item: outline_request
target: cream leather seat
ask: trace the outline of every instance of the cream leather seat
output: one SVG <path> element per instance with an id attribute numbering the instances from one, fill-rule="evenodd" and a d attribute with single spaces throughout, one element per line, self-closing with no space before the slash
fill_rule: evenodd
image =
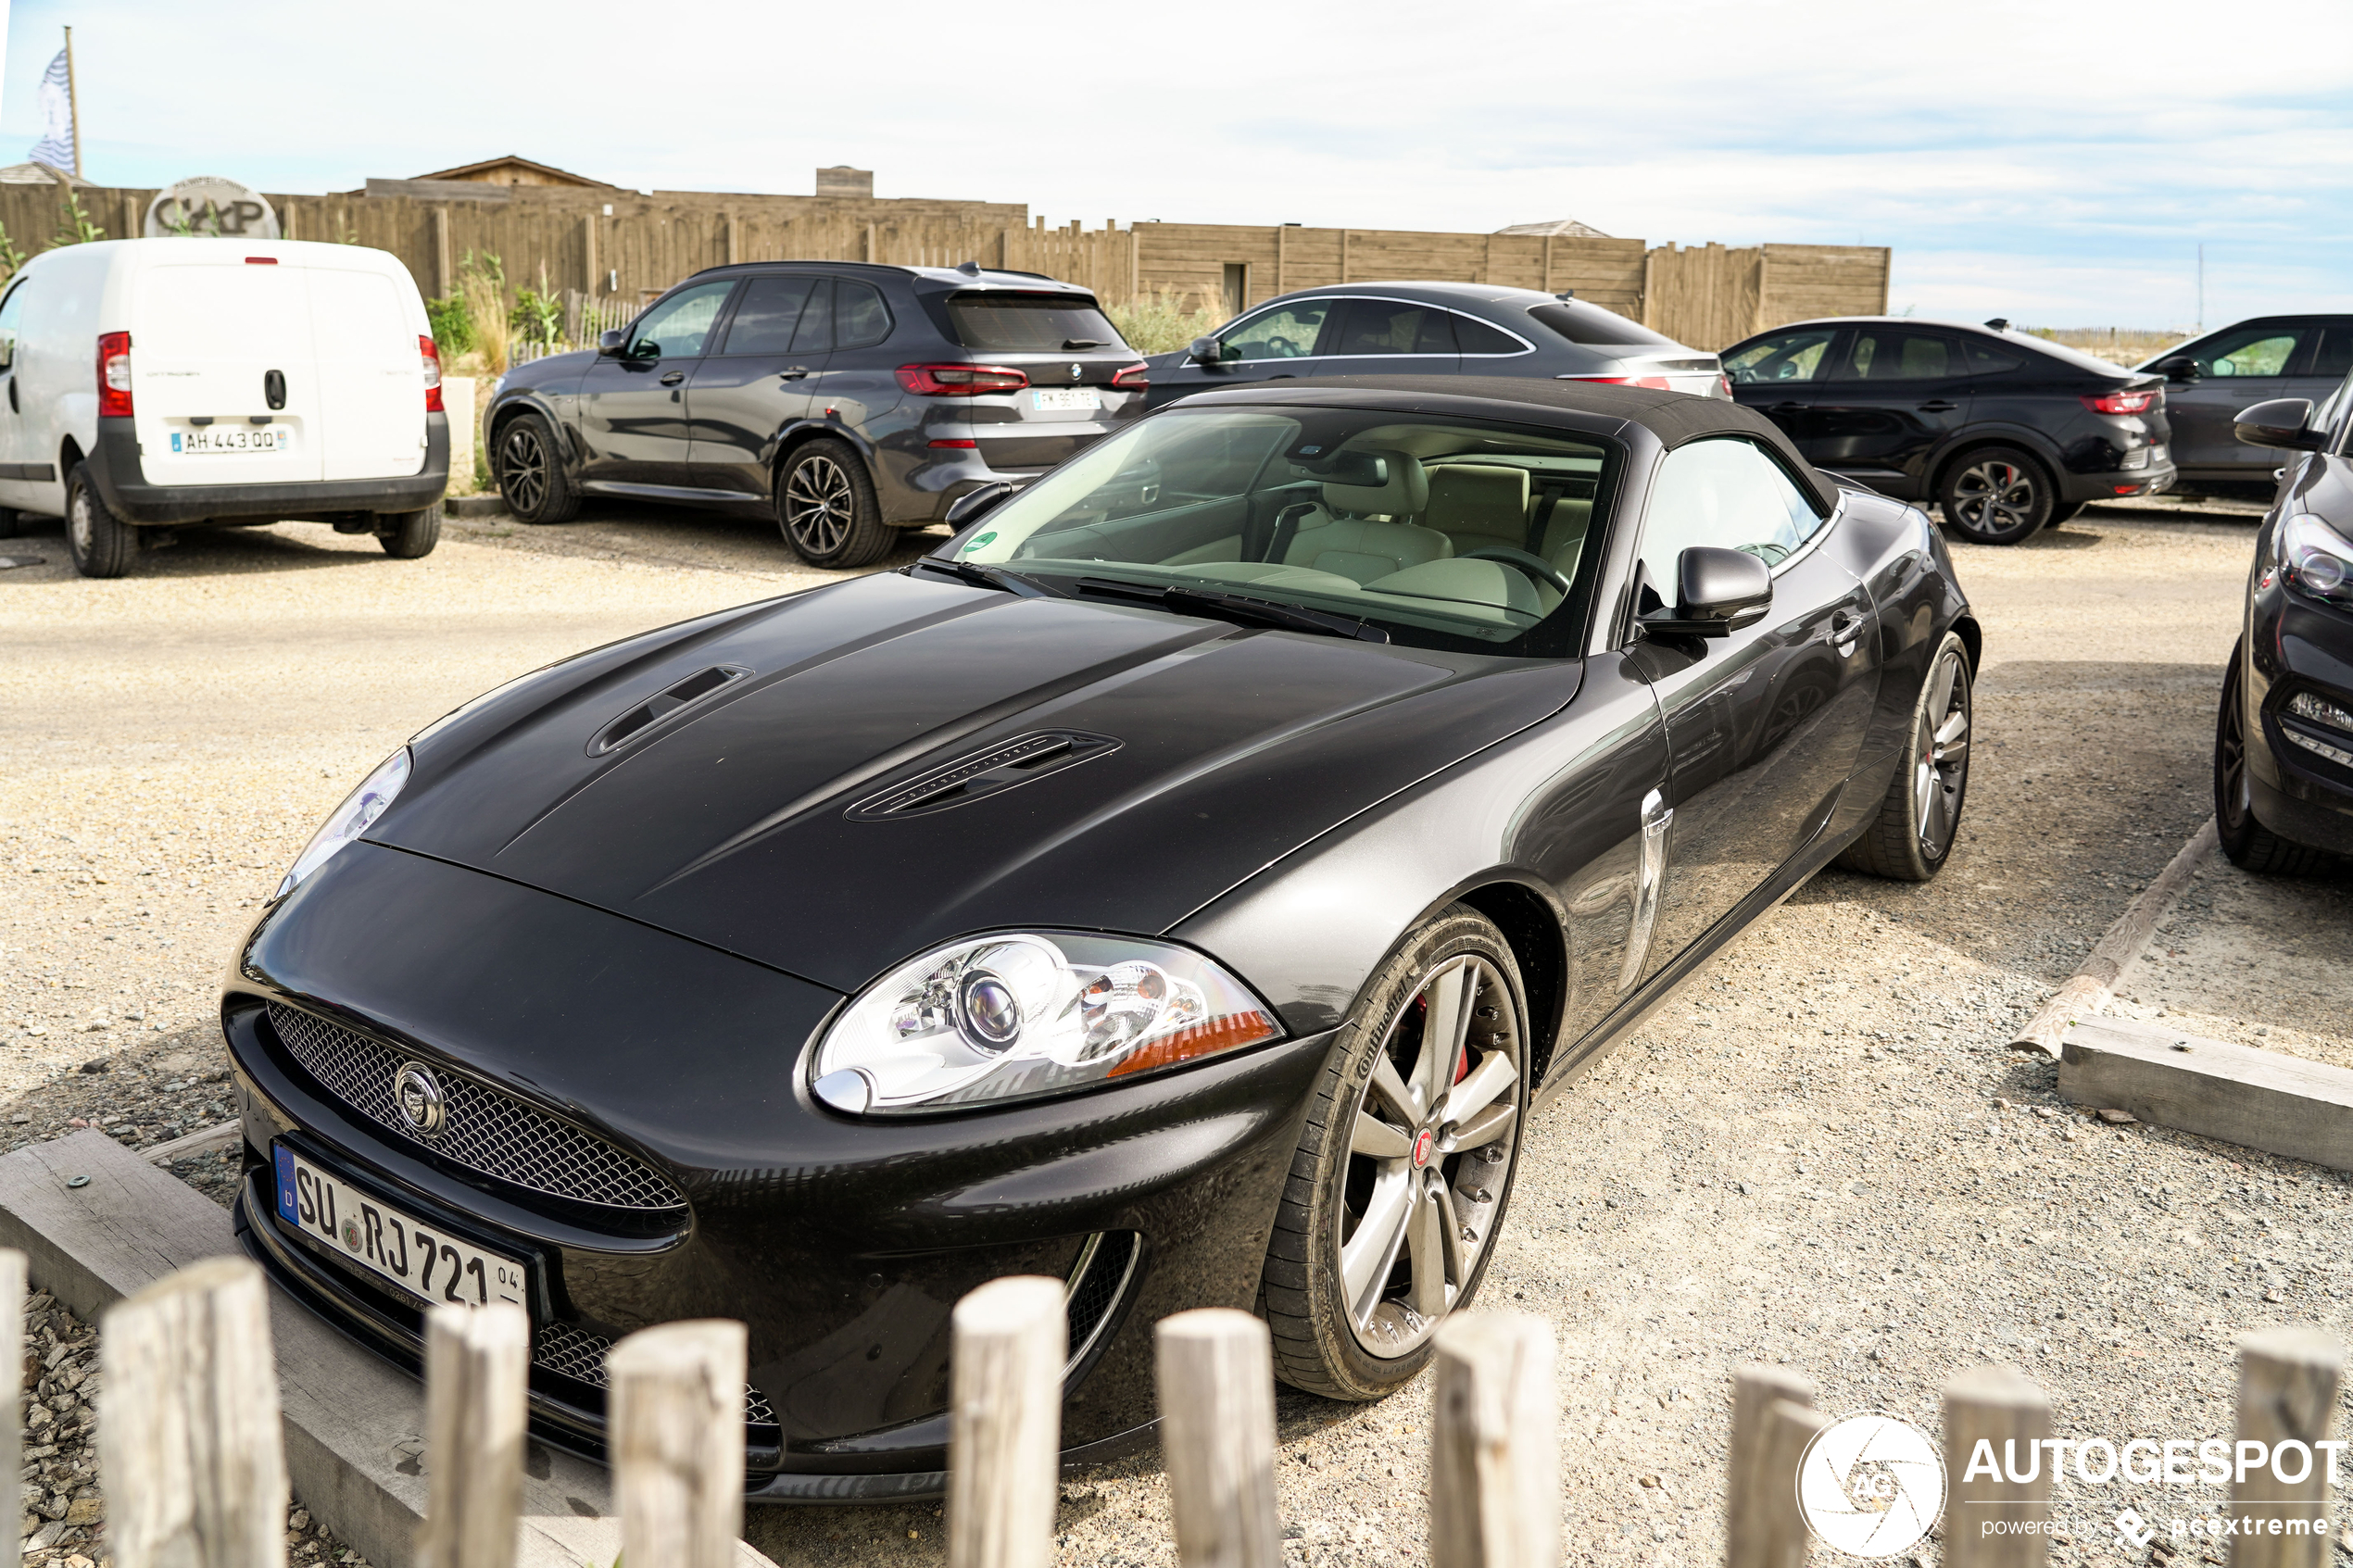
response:
<path id="1" fill-rule="evenodd" d="M 1322 506 L 1301 520 L 1284 558 L 1285 564 L 1343 576 L 1360 584 L 1411 567 L 1450 558 L 1454 552 L 1445 535 L 1404 521 L 1421 513 L 1429 501 L 1429 483 L 1420 459 L 1402 451 L 1376 451 L 1368 455 L 1387 459 L 1387 479 L 1380 486 L 1358 486 L 1327 483 L 1322 488 Z"/>
<path id="2" fill-rule="evenodd" d="M 1452 542 L 1455 555 L 1493 546 L 1525 550 L 1529 520 L 1529 479 L 1526 469 L 1475 463 L 1444 463 L 1430 468 L 1428 504 L 1422 519 L 1426 526 L 1444 533 Z"/>
<path id="3" fill-rule="evenodd" d="M 1575 578 L 1590 525 L 1592 501 L 1564 496 L 1556 501 L 1545 518 L 1543 536 L 1537 552 L 1570 579 Z"/>

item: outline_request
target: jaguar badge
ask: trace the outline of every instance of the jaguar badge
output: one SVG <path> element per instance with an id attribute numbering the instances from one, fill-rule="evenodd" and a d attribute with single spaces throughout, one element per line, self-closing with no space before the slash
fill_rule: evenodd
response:
<path id="1" fill-rule="evenodd" d="M 422 1137 L 437 1135 L 444 1125 L 446 1104 L 444 1093 L 433 1073 L 422 1064 L 411 1061 L 401 1066 L 394 1075 L 393 1094 L 402 1118 L 409 1129 Z"/>

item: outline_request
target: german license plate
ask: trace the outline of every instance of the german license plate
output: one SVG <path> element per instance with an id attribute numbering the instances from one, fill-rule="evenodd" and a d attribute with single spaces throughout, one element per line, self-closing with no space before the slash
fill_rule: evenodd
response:
<path id="1" fill-rule="evenodd" d="M 170 433 L 170 450 L 175 454 L 247 454 L 282 452 L 291 448 L 291 433 L 283 428 L 238 426 L 231 427 L 203 427 Z"/>
<path id="2" fill-rule="evenodd" d="M 525 1265 L 425 1224 L 322 1171 L 282 1143 L 273 1145 L 277 1212 L 289 1225 L 338 1249 L 346 1260 L 372 1273 L 408 1295 L 427 1302 L 477 1306 L 498 1300 L 527 1306 Z"/>
<path id="3" fill-rule="evenodd" d="M 1101 407 L 1099 395 L 1092 388 L 1033 388 L 1033 407 L 1039 411 L 1057 410 L 1097 410 Z"/>

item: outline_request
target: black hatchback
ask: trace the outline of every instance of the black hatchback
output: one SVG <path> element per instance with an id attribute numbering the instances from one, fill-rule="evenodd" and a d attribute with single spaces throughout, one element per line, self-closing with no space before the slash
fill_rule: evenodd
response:
<path id="1" fill-rule="evenodd" d="M 1852 318 L 1803 322 L 1744 340 L 1721 356 L 1736 400 L 1771 418 L 1815 466 L 1900 499 L 1939 503 L 1948 524 L 1974 543 L 2013 545 L 2098 499 L 2161 493 L 2174 481 L 2163 376 L 2122 368 L 2047 340 L 2010 332 L 2001 320 L 1972 326 L 1890 318 Z"/>
<path id="2" fill-rule="evenodd" d="M 496 480 L 511 511 L 526 523 L 561 522 L 590 495 L 768 512 L 803 559 L 830 569 L 865 566 L 889 553 L 900 530 L 941 521 L 958 498 L 995 482 L 1025 483 L 1143 413 L 1146 368 L 1086 290 L 1027 272 L 823 262 L 778 262 L 724 266 L 695 274 L 651 303 L 625 331 L 605 333 L 598 352 L 558 355 L 517 368 L 500 380 L 484 421 Z"/>

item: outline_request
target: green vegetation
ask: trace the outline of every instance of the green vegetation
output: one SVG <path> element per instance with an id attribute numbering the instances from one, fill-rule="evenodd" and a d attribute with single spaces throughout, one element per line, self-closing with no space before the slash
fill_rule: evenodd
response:
<path id="1" fill-rule="evenodd" d="M 19 247 L 16 245 L 4 225 L 0 225 L 0 281 L 12 275 L 24 265 L 26 258 Z"/>
<path id="2" fill-rule="evenodd" d="M 59 226 L 52 240 L 52 247 L 102 241 L 107 238 L 107 231 L 94 221 L 82 206 L 77 194 L 69 192 L 60 206 Z"/>
<path id="3" fill-rule="evenodd" d="M 427 300 L 426 305 L 433 337 L 446 362 L 454 362 L 457 357 L 472 352 L 479 346 L 472 317 L 462 297 L 454 295 L 443 298 Z"/>
<path id="4" fill-rule="evenodd" d="M 564 313 L 560 300 L 548 284 L 543 261 L 538 289 L 525 287 L 518 291 L 517 302 L 508 316 L 508 322 L 519 340 L 526 343 L 554 345 L 563 341 Z"/>
<path id="5" fill-rule="evenodd" d="M 1105 314 L 1129 345 L 1141 355 L 1153 355 L 1185 347 L 1195 338 L 1213 333 L 1224 321 L 1223 314 L 1205 297 L 1201 309 L 1189 309 L 1187 291 L 1164 287 L 1151 296 L 1105 309 Z"/>

